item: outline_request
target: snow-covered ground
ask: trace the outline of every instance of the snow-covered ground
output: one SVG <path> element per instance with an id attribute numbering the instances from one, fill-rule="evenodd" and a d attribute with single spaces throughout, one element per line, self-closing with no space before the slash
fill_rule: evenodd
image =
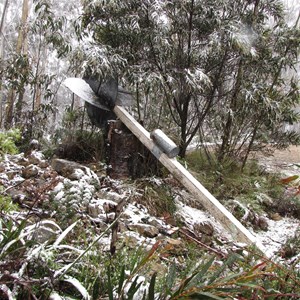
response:
<path id="1" fill-rule="evenodd" d="M 131 184 L 123 182 L 110 180 L 110 187 L 102 186 L 95 173 L 88 168 L 83 166 L 75 167 L 73 174 L 68 173 L 69 178 L 57 174 L 50 165 L 46 163 L 40 152 L 33 152 L 29 158 L 25 158 L 23 154 L 11 156 L 7 154 L 1 164 L 0 181 L 6 191 L 11 192 L 12 196 L 21 195 L 18 201 L 30 202 L 26 193 L 26 188 L 31 184 L 32 188 L 41 189 L 37 182 L 43 186 L 55 182 L 50 189 L 45 189 L 45 193 L 52 196 L 52 201 L 58 203 L 59 210 L 50 212 L 49 217 L 53 217 L 57 214 L 69 213 L 72 209 L 79 215 L 87 214 L 89 219 L 96 223 L 107 227 L 107 222 L 114 219 L 115 209 L 126 198 L 126 203 L 122 206 L 121 221 L 123 230 L 119 235 L 126 240 L 133 242 L 138 246 L 143 245 L 151 248 L 158 239 L 162 239 L 163 236 L 172 237 L 172 234 L 178 232 L 176 225 L 171 225 L 163 219 L 152 216 L 144 205 L 129 199 L 137 199 L 143 194 Z M 176 215 L 188 230 L 201 237 L 203 233 L 215 237 L 219 237 L 223 240 L 233 242 L 230 234 L 207 212 L 191 206 L 183 201 L 186 195 L 179 197 L 174 196 L 177 209 Z M 267 218 L 268 231 L 253 231 L 250 227 L 249 229 L 266 250 L 266 256 L 271 257 L 280 254 L 281 247 L 288 239 L 294 237 L 300 221 L 292 218 L 281 218 L 276 221 Z M 106 236 L 101 242 L 107 250 L 110 244 L 110 237 Z M 24 171 L 33 167 L 38 169 L 32 174 Z M 152 184 L 162 184 L 160 179 L 151 179 Z M 175 193 L 180 193 L 180 187 Z"/>

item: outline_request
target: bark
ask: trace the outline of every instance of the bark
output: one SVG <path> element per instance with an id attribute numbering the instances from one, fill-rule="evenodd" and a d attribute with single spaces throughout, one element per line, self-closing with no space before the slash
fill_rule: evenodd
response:
<path id="1" fill-rule="evenodd" d="M 1 18 L 0 29 L 0 60 L 4 58 L 4 27 L 7 10 L 9 5 L 9 1 L 7 0 L 6 0 L 4 4 L 4 6 Z M 2 92 L 2 82 L 0 79 L 0 90 L 1 94 L 0 113 L 0 128 L 2 128 L 3 118 L 3 103 L 5 102 L 6 98 L 6 97 Z"/>
<path id="2" fill-rule="evenodd" d="M 231 144 L 232 132 L 234 125 L 234 116 L 238 110 L 237 103 L 238 93 L 239 95 L 242 80 L 243 76 L 243 59 L 240 59 L 237 72 L 234 89 L 231 99 L 229 113 L 228 111 L 227 116 L 226 125 L 225 123 L 222 139 L 222 143 L 219 151 L 218 158 L 218 162 L 222 162 L 226 156 L 230 153 L 232 149 Z"/>
<path id="3" fill-rule="evenodd" d="M 109 167 L 107 171 L 109 176 L 115 179 L 138 178 L 145 176 L 161 175 L 161 168 L 159 163 L 149 150 L 145 147 L 142 144 L 127 128 L 120 120 L 115 122 L 111 122 L 108 126 L 107 138 L 109 146 L 107 150 L 107 160 Z"/>
<path id="4" fill-rule="evenodd" d="M 22 13 L 22 17 L 20 26 L 18 34 L 18 37 L 16 49 L 16 54 L 19 55 L 23 53 L 25 55 L 28 51 L 27 36 L 28 27 L 27 29 L 27 22 L 29 10 L 29 5 L 28 0 L 23 0 Z M 16 96 L 15 97 L 15 93 L 12 89 L 8 94 L 7 104 L 6 109 L 5 124 L 5 128 L 8 129 L 12 126 L 14 109 Z M 19 94 L 17 108 L 18 106 L 18 116 L 22 111 L 24 91 L 24 86 L 19 88 L 21 92 Z"/>
<path id="5" fill-rule="evenodd" d="M 39 75 L 45 71 L 45 66 L 47 51 L 45 48 L 42 51 L 42 38 L 40 34 L 39 44 L 37 53 L 36 58 L 36 68 L 35 77 L 37 82 L 34 87 L 32 107 L 33 112 L 38 110 L 41 104 L 41 97 L 42 93 L 41 86 L 38 79 Z"/>
<path id="6" fill-rule="evenodd" d="M 3 33 L 5 19 L 7 10 L 8 8 L 9 1 L 7 0 L 6 0 L 4 4 L 4 7 L 3 12 L 1 17 L 0 30 L 0 35 L 1 33 L 0 38 L 1 36 L 0 40 L 3 41 L 4 31 Z M 2 55 L 0 56 L 1 58 L 2 56 Z"/>

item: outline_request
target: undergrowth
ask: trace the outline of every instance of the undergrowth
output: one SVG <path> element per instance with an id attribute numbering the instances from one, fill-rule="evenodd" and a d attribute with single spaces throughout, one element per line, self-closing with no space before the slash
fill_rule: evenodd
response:
<path id="1" fill-rule="evenodd" d="M 2 156 L 5 154 L 14 154 L 18 153 L 18 149 L 16 145 L 16 141 L 17 143 L 21 138 L 21 133 L 19 129 L 12 129 L 4 132 L 0 132 L 0 155 Z"/>
<path id="2" fill-rule="evenodd" d="M 142 191 L 142 196 L 138 198 L 138 202 L 142 203 L 149 211 L 149 213 L 158 216 L 173 215 L 176 210 L 176 206 L 173 194 L 170 186 L 165 184 L 162 182 L 153 182 L 146 180 L 136 181 L 137 188 Z"/>
<path id="3" fill-rule="evenodd" d="M 232 252 L 223 257 L 208 255 L 194 256 L 194 263 L 189 265 L 185 272 L 180 271 L 180 262 L 174 257 L 168 257 L 164 255 L 167 246 L 159 241 L 154 244 L 150 250 L 146 251 L 142 248 L 129 250 L 125 248 L 121 249 L 112 257 L 108 252 L 99 250 L 99 244 L 110 231 L 112 224 L 101 235 L 89 236 L 88 242 L 79 247 L 69 244 L 68 235 L 75 231 L 82 230 L 78 222 L 72 224 L 64 231 L 60 230 L 55 238 L 42 243 L 32 239 L 32 232 L 47 225 L 42 223 L 34 227 L 28 226 L 24 220 L 19 225 L 10 220 L 1 220 L 2 229 L 0 243 L 1 254 L 0 272 L 0 299 L 47 299 L 51 296 L 76 299 L 146 299 L 150 300 L 159 299 L 291 299 L 297 299 L 300 293 L 300 274 L 292 268 L 288 269 L 263 257 L 251 249 L 241 254 Z M 158 272 L 153 266 L 157 263 L 161 264 L 163 272 Z"/>
<path id="4" fill-rule="evenodd" d="M 73 214 L 68 216 L 67 223 L 58 212 L 51 220 L 33 221 L 31 214 L 13 213 L 16 209 L 9 197 L 3 196 L 0 201 L 0 299 L 96 299 L 122 300 L 137 299 L 153 300 L 182 299 L 250 299 L 254 300 L 267 299 L 299 299 L 300 291 L 300 275 L 296 260 L 288 268 L 264 257 L 251 248 L 244 251 L 211 254 L 189 241 L 186 251 L 182 253 L 170 251 L 170 246 L 164 240 L 158 241 L 152 246 L 147 245 L 131 248 L 122 244 L 117 249 L 113 256 L 103 241 L 109 239 L 114 223 L 107 222 L 107 228 L 102 231 L 93 223 L 83 219 L 73 222 Z M 255 163 L 251 163 L 241 172 L 239 165 L 233 161 L 224 166 L 208 164 L 200 153 L 189 154 L 187 161 L 188 167 L 198 174 L 201 182 L 218 197 L 226 201 L 242 194 L 245 199 L 257 201 L 256 192 L 263 192 L 273 197 L 279 196 L 283 187 L 278 182 L 278 178 L 264 173 Z M 176 207 L 171 189 L 167 184 L 149 181 L 136 182 L 137 188 L 141 192 L 138 201 L 146 205 L 149 211 L 162 216 L 174 214 Z M 282 257 L 293 257 L 299 250 L 298 235 L 287 242 L 282 250 Z M 73 194 L 66 202 L 69 203 L 76 198 Z M 60 206 L 54 208 L 59 212 Z M 44 232 L 51 234 L 45 237 Z M 72 212 L 69 204 L 67 208 Z"/>
<path id="5" fill-rule="evenodd" d="M 283 192 L 284 190 L 280 181 L 280 177 L 276 174 L 271 174 L 267 172 L 253 160 L 248 162 L 242 170 L 241 165 L 237 160 L 228 160 L 222 165 L 217 162 L 217 160 L 212 157 L 209 161 L 203 152 L 199 150 L 188 154 L 186 160 L 188 168 L 197 178 L 217 199 L 225 204 L 229 200 L 237 199 L 255 211 L 260 213 L 269 208 L 267 204 L 261 202 L 261 194 L 264 194 L 273 199 L 282 199 Z"/>
<path id="6" fill-rule="evenodd" d="M 257 191 L 259 189 L 265 192 L 271 196 L 278 196 L 282 190 L 279 184 L 279 177 L 274 174 L 269 174 L 264 171 L 264 169 L 259 166 L 256 161 L 249 161 L 243 169 L 241 169 L 241 164 L 235 160 L 228 160 L 221 165 L 217 160 L 212 158 L 208 160 L 205 154 L 200 150 L 189 153 L 186 158 L 188 169 L 192 170 L 204 185 L 215 195 L 217 199 L 225 200 L 234 198 L 236 196 L 240 196 L 253 197 Z"/>

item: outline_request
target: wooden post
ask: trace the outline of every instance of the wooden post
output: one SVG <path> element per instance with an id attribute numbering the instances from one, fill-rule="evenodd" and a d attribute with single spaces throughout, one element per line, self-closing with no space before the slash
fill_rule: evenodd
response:
<path id="1" fill-rule="evenodd" d="M 256 246 L 261 252 L 265 253 L 263 245 L 257 241 L 255 237 L 220 203 L 217 199 L 174 158 L 169 158 L 153 141 L 150 136 L 150 133 L 142 126 L 123 108 L 115 105 L 114 112 L 127 127 L 155 156 L 182 184 L 183 186 L 187 188 L 204 207 L 223 225 L 225 229 L 229 231 L 234 239 L 240 242 L 243 242 L 247 244 Z"/>

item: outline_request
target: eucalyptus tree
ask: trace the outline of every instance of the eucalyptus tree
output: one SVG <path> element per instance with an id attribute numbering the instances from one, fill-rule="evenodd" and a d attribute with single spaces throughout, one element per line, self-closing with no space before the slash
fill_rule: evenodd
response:
<path id="1" fill-rule="evenodd" d="M 20 71 L 22 75 L 28 74 L 28 66 L 27 62 L 28 50 L 28 42 L 27 40 L 28 28 L 29 0 L 23 0 L 22 7 L 22 12 L 21 21 L 19 26 L 18 35 L 16 46 L 16 56 L 18 56 L 22 64 Z M 13 108 L 15 104 L 16 93 L 14 87 L 11 87 L 10 91 L 9 91 L 7 99 L 5 125 L 6 128 L 10 128 L 12 123 L 13 115 Z M 16 105 L 17 109 L 17 115 L 19 116 L 22 110 L 24 93 L 25 93 L 25 86 L 24 88 L 25 81 L 21 79 L 18 89 L 18 97 Z"/>
<path id="2" fill-rule="evenodd" d="M 258 139 L 265 137 L 275 139 L 285 134 L 280 129 L 285 121 L 295 121 L 296 117 L 291 108 L 298 99 L 298 88 L 293 77 L 289 83 L 283 77 L 285 68 L 292 68 L 297 59 L 299 31 L 296 27 L 291 28 L 286 25 L 281 1 L 257 0 L 253 1 L 211 0 L 169 1 L 165 0 L 147 1 L 125 1 L 84 1 L 83 25 L 89 38 L 93 38 L 86 57 L 90 70 L 101 75 L 108 72 L 117 73 L 121 79 L 131 84 L 135 91 L 139 105 L 150 103 L 153 126 L 167 126 L 171 128 L 178 128 L 180 135 L 180 156 L 184 156 L 188 145 L 197 133 L 202 132 L 214 134 L 218 143 L 218 158 L 221 162 L 227 157 L 241 152 L 242 146 L 246 145 L 245 160 Z M 291 135 L 283 137 L 290 141 Z"/>
<path id="3" fill-rule="evenodd" d="M 114 72 L 134 86 L 139 106 L 142 102 L 151 104 L 150 111 L 156 115 L 150 118 L 154 124 L 149 124 L 149 110 L 144 117 L 149 127 L 162 126 L 167 123 L 169 127 L 178 129 L 180 134 L 180 156 L 184 156 L 188 145 L 197 132 L 212 105 L 212 99 L 206 96 L 207 91 L 210 87 L 211 83 L 203 68 L 209 52 L 213 50 L 210 47 L 210 36 L 213 32 L 218 16 L 215 10 L 218 1 L 134 1 L 84 1 L 83 25 L 92 35 L 97 45 L 102 49 L 98 64 L 102 67 L 101 63 L 107 59 Z M 107 71 L 107 67 L 99 71 Z"/>
<path id="4" fill-rule="evenodd" d="M 41 135 L 49 118 L 49 111 L 54 112 L 56 108 L 54 104 L 54 100 L 59 87 L 62 80 L 59 73 L 62 65 L 67 65 L 61 60 L 65 55 L 70 52 L 71 48 L 69 37 L 66 31 L 68 25 L 68 21 L 63 12 L 62 5 L 68 6 L 76 3 L 55 3 L 59 1 L 32 0 L 34 1 L 23 0 L 12 3 L 8 11 L 8 17 L 12 17 L 15 12 L 15 22 L 7 29 L 14 33 L 6 36 L 7 41 L 13 46 L 7 48 L 0 67 L 0 71 L 2 79 L 2 91 L 6 97 L 5 127 L 18 126 L 23 128 L 31 135 L 33 129 Z M 18 29 L 19 35 L 15 38 L 15 30 Z M 24 4 L 20 10 L 16 4 Z M 42 122 L 41 127 L 35 125 Z"/>
<path id="5" fill-rule="evenodd" d="M 208 64 L 219 66 L 224 63 L 224 71 L 218 84 L 218 95 L 220 99 L 208 122 L 220 139 L 220 145 L 218 149 L 218 160 L 222 161 L 229 156 L 243 155 L 243 166 L 247 160 L 250 150 L 260 147 L 272 142 L 279 146 L 284 146 L 290 143 L 299 143 L 299 135 L 294 132 L 283 132 L 283 126 L 285 122 L 293 123 L 299 119 L 297 114 L 292 110 L 299 101 L 299 86 L 296 77 L 286 77 L 286 71 L 295 67 L 298 61 L 300 36 L 298 21 L 290 28 L 285 21 L 285 12 L 281 1 L 271 1 L 257 0 L 255 1 L 235 1 L 233 6 L 226 6 L 227 21 L 223 20 L 223 29 L 219 39 L 221 53 Z"/>

